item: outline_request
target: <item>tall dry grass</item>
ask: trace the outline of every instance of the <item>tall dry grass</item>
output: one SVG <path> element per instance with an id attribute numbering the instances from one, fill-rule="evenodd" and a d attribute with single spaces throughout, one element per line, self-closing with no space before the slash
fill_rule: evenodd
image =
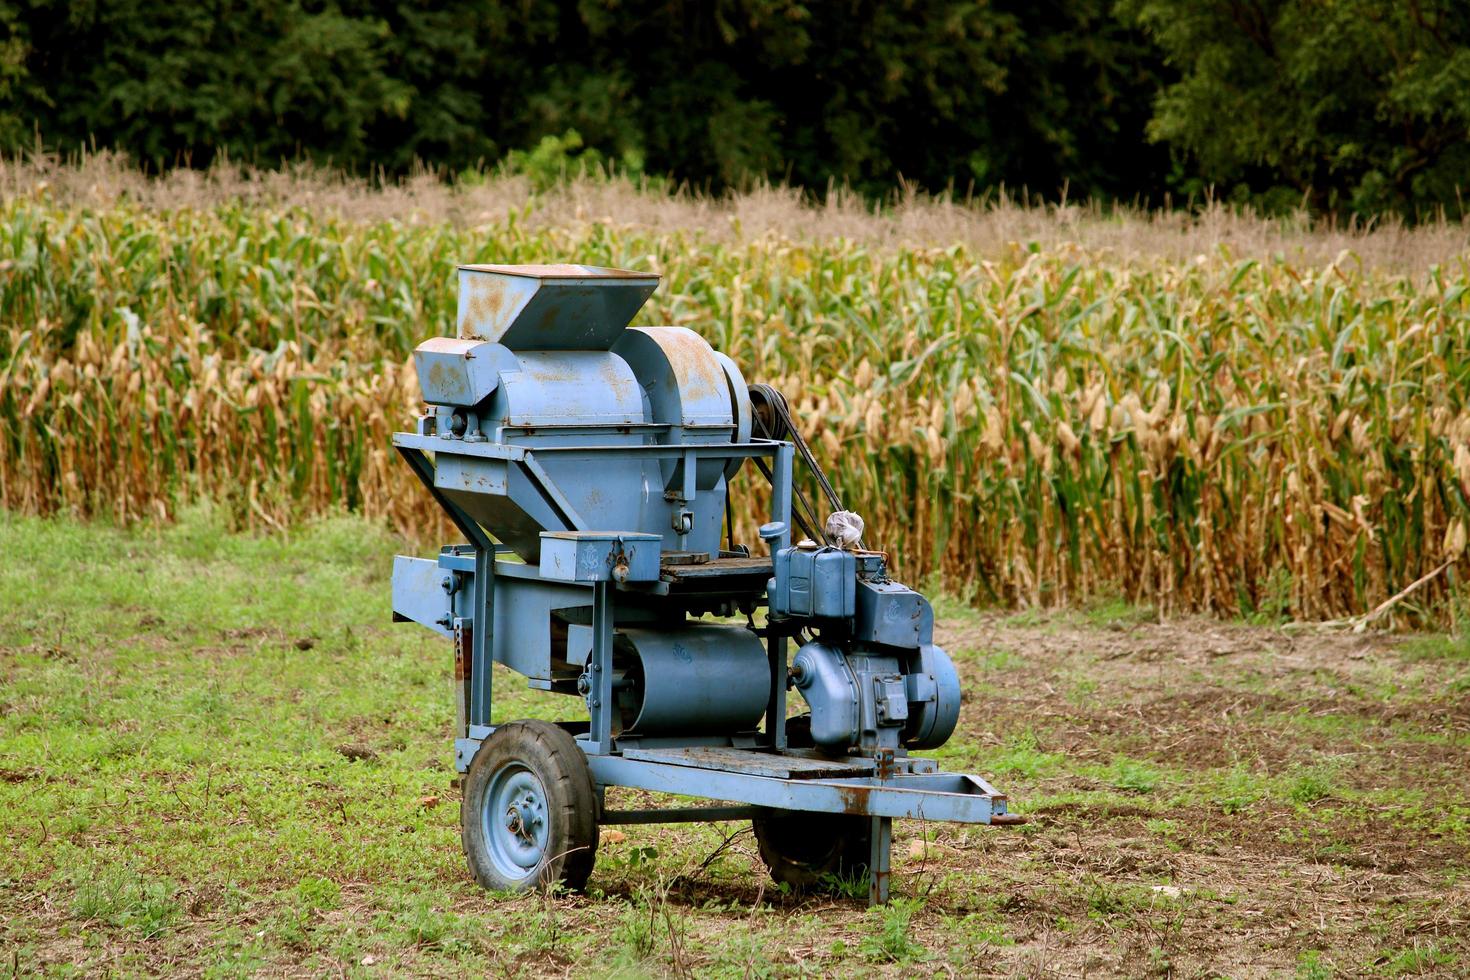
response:
<path id="1" fill-rule="evenodd" d="M 456 189 L 426 179 L 381 191 L 319 174 L 176 174 L 150 181 L 103 157 L 72 167 L 8 164 L 0 182 L 0 506 L 24 511 L 159 517 L 200 496 L 222 502 L 242 525 L 277 525 L 344 505 L 432 536 L 443 527 L 389 447 L 389 433 L 409 425 L 418 397 L 407 354 L 419 339 L 451 329 L 455 263 L 571 260 L 660 271 L 665 280 L 639 322 L 688 324 L 791 399 L 848 500 L 911 578 L 934 573 L 946 587 L 986 600 L 1038 605 L 1113 593 L 1173 609 L 1322 619 L 1365 611 L 1450 559 L 1451 565 L 1393 610 L 1402 623 L 1454 617 L 1470 490 L 1470 411 L 1466 404 L 1470 271 L 1463 226 L 1319 230 L 1213 210 L 1187 216 L 904 199 L 877 213 L 848 200 L 817 208 L 776 189 L 715 201 L 584 180 L 539 196 L 511 179 Z M 741 519 L 753 539 L 754 508 Z"/>
<path id="2" fill-rule="evenodd" d="M 683 232 L 715 243 L 736 244 L 773 237 L 815 243 L 841 238 L 872 249 L 964 246 L 975 256 L 999 255 L 1020 242 L 1047 249 L 1076 244 L 1103 262 L 1163 257 L 1188 261 L 1224 248 L 1234 257 L 1319 265 L 1347 251 L 1370 269 L 1413 274 L 1456 259 L 1470 247 L 1470 225 L 1442 220 L 1410 227 L 1394 216 L 1372 224 L 1325 225 L 1302 214 L 1268 219 L 1212 201 L 1181 210 L 1152 210 L 1082 203 L 1044 204 L 1003 192 L 976 199 L 896 191 L 891 200 L 875 204 L 836 189 L 818 202 L 795 188 L 765 185 L 722 197 L 647 189 L 624 179 L 569 179 L 549 193 L 534 193 L 530 180 L 512 175 L 456 182 L 428 172 L 385 184 L 303 166 L 265 171 L 222 165 L 203 171 L 175 170 L 147 177 L 122 157 L 107 152 L 66 161 L 44 156 L 0 160 L 0 200 L 30 197 L 43 185 L 48 201 L 65 208 L 107 209 L 124 205 L 151 212 L 238 206 L 295 209 L 349 223 L 397 222 L 414 225 L 448 225 L 460 229 L 515 223 L 533 228 L 584 229 L 593 226 L 652 234 Z"/>

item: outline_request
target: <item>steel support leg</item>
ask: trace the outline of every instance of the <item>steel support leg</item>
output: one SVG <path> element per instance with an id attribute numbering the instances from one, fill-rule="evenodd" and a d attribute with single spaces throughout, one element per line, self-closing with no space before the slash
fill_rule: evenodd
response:
<path id="1" fill-rule="evenodd" d="M 590 658 L 591 685 L 587 696 L 590 720 L 590 732 L 589 751 L 595 754 L 606 754 L 612 751 L 612 719 L 613 715 L 612 676 L 613 631 L 609 582 L 600 581 L 593 583 L 593 642 Z"/>
<path id="2" fill-rule="evenodd" d="M 791 545 L 792 541 L 791 526 L 792 486 L 794 449 L 791 443 L 781 443 L 777 447 L 773 462 L 771 516 L 771 521 L 785 524 L 787 529 L 780 539 L 772 544 L 772 553 Z"/>
<path id="3" fill-rule="evenodd" d="M 771 688 L 765 721 L 766 733 L 773 747 L 783 751 L 787 745 L 785 726 L 787 697 L 788 653 L 787 638 L 772 636 L 768 640 L 768 655 L 771 668 Z"/>
<path id="4" fill-rule="evenodd" d="M 870 885 L 869 898 L 869 906 L 887 904 L 890 893 L 891 844 L 891 833 L 892 817 L 871 817 L 871 846 L 869 870 Z"/>
<path id="5" fill-rule="evenodd" d="M 468 680 L 471 690 L 471 703 L 468 721 L 470 725 L 490 726 L 492 722 L 492 646 L 494 615 L 494 549 L 492 545 L 486 547 L 476 547 L 472 594 L 470 675 Z"/>

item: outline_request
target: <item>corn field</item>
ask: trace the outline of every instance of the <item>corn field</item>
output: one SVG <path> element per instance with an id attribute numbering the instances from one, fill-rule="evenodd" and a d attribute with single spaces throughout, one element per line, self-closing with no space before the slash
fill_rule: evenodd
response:
<path id="1" fill-rule="evenodd" d="M 6 197 L 0 215 L 0 502 L 11 511 L 162 521 L 196 500 L 212 500 L 242 526 L 274 529 L 344 507 L 381 519 L 426 542 L 445 530 L 388 440 L 419 408 L 409 353 L 418 340 L 453 329 L 455 264 L 572 261 L 660 272 L 664 282 L 636 322 L 690 325 L 743 366 L 747 377 L 780 387 L 844 497 L 910 581 L 926 581 L 978 602 L 1030 606 L 1120 597 L 1160 609 L 1308 620 L 1361 615 L 1428 575 L 1377 624 L 1451 623 L 1456 616 L 1470 493 L 1470 253 L 1416 272 L 1377 272 L 1346 252 L 1333 261 L 1233 256 L 1224 246 L 1187 258 L 1134 256 L 1069 244 L 937 248 L 765 235 L 749 240 L 599 221 L 553 226 L 506 216 L 478 224 L 361 219 L 237 201 L 164 209 L 58 203 L 43 191 Z M 754 542 L 758 495 L 746 494 L 739 536 Z"/>

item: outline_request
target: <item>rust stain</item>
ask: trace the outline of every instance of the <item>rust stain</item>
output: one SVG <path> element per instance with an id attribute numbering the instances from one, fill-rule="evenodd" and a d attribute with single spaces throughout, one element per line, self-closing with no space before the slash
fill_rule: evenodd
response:
<path id="1" fill-rule="evenodd" d="M 456 629 L 455 646 L 454 679 L 458 681 L 464 681 L 470 678 L 472 670 L 472 626 L 462 626 Z"/>
<path id="2" fill-rule="evenodd" d="M 464 270 L 535 279 L 580 278 L 659 280 L 658 274 L 603 267 L 566 263 L 503 265 L 497 264 L 474 264 L 459 266 Z"/>
<path id="3" fill-rule="evenodd" d="M 460 265 L 460 337 L 504 342 L 513 349 L 605 349 L 659 281 L 658 275 L 579 265 L 510 265 Z"/>
<path id="4" fill-rule="evenodd" d="M 728 424 L 734 424 L 735 420 L 729 397 L 729 384 L 712 348 L 702 337 L 687 328 L 667 327 L 635 328 L 655 345 L 668 365 L 668 375 L 676 385 L 682 418 L 674 421 L 687 422 L 692 415 L 705 415 L 713 411 Z"/>
<path id="5" fill-rule="evenodd" d="M 555 332 L 557 323 L 564 314 L 564 307 L 562 302 L 554 301 L 545 304 L 540 315 L 537 320 L 534 329 L 538 334 L 550 333 Z"/>
<path id="6" fill-rule="evenodd" d="M 860 815 L 868 815 L 868 800 L 871 790 L 869 786 L 855 785 L 844 785 L 837 788 L 842 804 L 842 812 L 847 814 Z"/>
<path id="7" fill-rule="evenodd" d="M 509 318 L 509 283 L 503 278 L 495 276 L 471 276 L 462 278 L 461 288 L 466 292 L 466 312 L 459 325 L 460 336 L 465 339 L 497 340 L 505 331 L 506 322 Z"/>
<path id="8" fill-rule="evenodd" d="M 448 371 L 443 361 L 437 359 L 431 363 L 428 374 L 429 386 L 442 396 L 447 396 L 449 400 L 466 399 L 469 394 L 466 378 L 461 373 Z"/>

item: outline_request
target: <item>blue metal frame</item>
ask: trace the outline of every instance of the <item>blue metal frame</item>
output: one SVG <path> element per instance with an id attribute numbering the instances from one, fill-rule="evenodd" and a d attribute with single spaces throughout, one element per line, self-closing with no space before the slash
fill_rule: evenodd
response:
<path id="1" fill-rule="evenodd" d="M 537 461 L 536 456 L 678 458 L 683 465 L 682 493 L 692 500 L 699 459 L 772 456 L 772 523 L 782 525 L 770 542 L 773 553 L 791 545 L 793 444 L 766 440 L 719 444 L 615 445 L 531 447 L 398 433 L 393 443 L 464 536 L 474 554 L 448 548 L 437 560 L 446 573 L 470 577 L 468 602 L 450 600 L 458 682 L 456 769 L 465 772 L 480 745 L 492 732 L 492 674 L 497 580 L 503 578 L 506 591 L 550 587 L 567 590 L 565 608 L 590 608 L 592 642 L 587 664 L 592 681 L 585 697 L 589 718 L 588 731 L 578 737 L 598 790 L 599 823 L 633 823 L 746 819 L 768 812 L 786 810 L 859 815 L 871 818 L 870 901 L 888 900 L 891 820 L 898 817 L 986 824 L 1021 822 L 1008 812 L 1006 797 L 978 776 L 937 773 L 933 762 L 892 753 L 871 760 L 833 760 L 832 767 L 860 773 L 819 778 L 782 778 L 772 774 L 766 759 L 799 757 L 786 752 L 788 640 L 774 629 L 765 638 L 771 673 L 762 751 L 735 752 L 724 765 L 702 765 L 660 753 L 656 743 L 703 744 L 698 738 L 646 740 L 636 753 L 613 740 L 614 686 L 613 655 L 616 594 L 621 590 L 649 595 L 668 594 L 664 583 L 548 582 L 540 577 L 540 567 L 496 560 L 498 547 L 482 527 L 434 485 L 434 465 L 427 453 L 483 457 L 519 464 L 569 525 L 567 530 L 590 530 Z M 670 794 L 726 801 L 733 805 L 623 811 L 601 809 L 606 786 L 623 786 Z M 512 623 L 522 602 L 510 601 L 502 626 Z"/>
<path id="2" fill-rule="evenodd" d="M 680 795 L 688 795 L 778 809 L 971 823 L 1007 823 L 1008 814 L 1006 797 L 978 776 L 947 773 L 902 773 L 885 778 L 791 779 L 625 758 L 617 755 L 589 756 L 589 765 L 598 783 Z"/>
<path id="3" fill-rule="evenodd" d="M 492 656 L 497 546 L 481 527 L 434 485 L 434 464 L 426 456 L 430 452 L 503 459 L 524 464 L 555 502 L 559 496 L 534 457 L 539 453 L 554 453 L 561 456 L 617 454 L 656 458 L 683 458 L 686 495 L 692 498 L 696 459 L 771 456 L 775 475 L 771 518 L 789 526 L 791 500 L 790 481 L 795 448 L 789 443 L 758 439 L 741 444 L 622 446 L 529 447 L 446 439 L 409 433 L 394 433 L 393 443 L 425 486 L 474 548 L 472 564 L 457 554 L 440 555 L 439 564 L 449 570 L 469 571 L 472 596 L 468 615 L 455 616 L 451 625 L 456 641 L 456 675 L 465 684 L 460 696 L 466 702 L 456 747 L 458 769 L 465 771 L 480 741 L 492 731 Z M 588 753 L 598 755 L 613 752 L 612 713 L 613 584 L 608 582 L 590 583 L 594 643 L 589 666 L 597 684 L 588 698 L 591 735 L 582 742 Z M 787 644 L 784 637 L 771 637 L 768 643 L 772 668 L 771 701 L 766 717 L 768 737 L 775 748 L 785 748 Z M 526 576 L 539 579 L 539 572 L 527 565 Z M 561 508 L 577 523 L 581 523 L 569 506 Z M 779 544 L 790 544 L 788 531 Z"/>
<path id="4" fill-rule="evenodd" d="M 613 618 L 609 582 L 601 581 L 593 584 L 593 644 L 590 656 L 590 669 L 593 676 L 593 688 L 589 699 L 590 733 L 583 747 L 590 755 L 603 755 L 613 751 L 612 725 L 613 709 L 612 683 L 613 679 Z"/>

